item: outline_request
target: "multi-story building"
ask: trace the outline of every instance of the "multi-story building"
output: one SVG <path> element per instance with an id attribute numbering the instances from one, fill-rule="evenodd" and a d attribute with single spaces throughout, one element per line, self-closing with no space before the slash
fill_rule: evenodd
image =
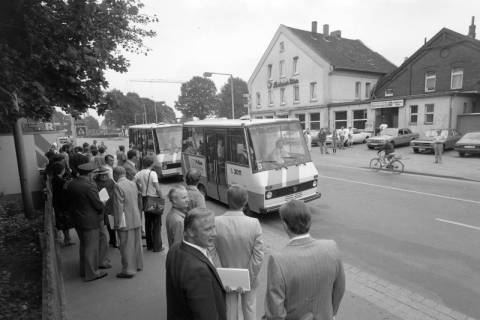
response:
<path id="1" fill-rule="evenodd" d="M 475 39 L 475 32 L 474 17 L 467 36 L 458 33 L 446 28 L 442 29 L 411 56 L 397 69 L 382 79 L 375 88 L 371 105 L 372 112 L 371 119 L 377 128 L 382 122 L 392 127 L 408 127 L 413 131 L 421 133 L 430 128 L 455 128 L 462 133 L 474 130 L 480 131 L 480 41 Z"/>
<path id="2" fill-rule="evenodd" d="M 313 22 L 311 31 L 300 30 L 282 25 L 281 24 L 255 69 L 248 82 L 251 99 L 250 117 L 255 118 L 284 117 L 297 117 L 301 122 L 303 127 L 317 130 L 322 127 L 330 128 L 351 125 L 362 129 L 366 127 L 371 93 L 380 77 L 394 70 L 395 66 L 382 56 L 368 48 L 362 41 L 343 38 L 340 31 L 329 32 L 329 26 L 324 24 L 322 33 L 317 32 L 317 22 Z"/>

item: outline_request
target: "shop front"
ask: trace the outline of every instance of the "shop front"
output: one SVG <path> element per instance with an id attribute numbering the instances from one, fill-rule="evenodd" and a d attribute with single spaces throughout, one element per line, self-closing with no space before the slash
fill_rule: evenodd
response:
<path id="1" fill-rule="evenodd" d="M 404 100 L 402 99 L 400 100 L 376 101 L 371 103 L 371 108 L 375 113 L 374 124 L 374 128 L 378 129 L 381 124 L 386 124 L 390 128 L 399 128 L 399 113 L 400 109 L 404 107 Z"/>

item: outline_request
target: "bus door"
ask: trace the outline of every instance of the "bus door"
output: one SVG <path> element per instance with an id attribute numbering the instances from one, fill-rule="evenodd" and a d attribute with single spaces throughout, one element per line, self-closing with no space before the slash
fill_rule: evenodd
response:
<path id="1" fill-rule="evenodd" d="M 207 151 L 206 149 L 207 175 L 207 194 L 213 198 L 221 201 L 227 203 L 226 196 L 227 187 L 225 159 L 226 157 L 226 129 L 206 129 L 205 131 Z"/>

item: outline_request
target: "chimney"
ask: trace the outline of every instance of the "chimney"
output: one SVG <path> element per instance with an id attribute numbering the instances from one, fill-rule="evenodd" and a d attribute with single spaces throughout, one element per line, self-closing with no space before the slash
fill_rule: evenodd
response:
<path id="1" fill-rule="evenodd" d="M 341 30 L 334 30 L 336 31 L 332 31 L 330 34 L 330 36 L 337 38 L 341 38 Z"/>
<path id="2" fill-rule="evenodd" d="M 323 27 L 323 34 L 324 36 L 328 36 L 329 34 L 329 26 L 328 24 L 324 24 Z"/>
<path id="3" fill-rule="evenodd" d="M 317 21 L 312 21 L 311 26 L 311 32 L 314 34 L 318 33 L 317 32 Z"/>
<path id="4" fill-rule="evenodd" d="M 468 37 L 470 37 L 474 39 L 476 38 L 476 27 L 474 23 L 475 17 L 473 16 L 472 15 L 471 24 L 469 27 Z"/>

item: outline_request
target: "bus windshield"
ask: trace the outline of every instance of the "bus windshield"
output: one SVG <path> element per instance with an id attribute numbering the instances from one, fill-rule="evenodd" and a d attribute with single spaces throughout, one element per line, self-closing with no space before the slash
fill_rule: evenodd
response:
<path id="1" fill-rule="evenodd" d="M 253 151 L 252 159 L 257 171 L 261 171 L 274 169 L 278 169 L 285 166 L 296 165 L 310 161 L 310 157 L 302 131 L 299 123 L 282 123 L 268 124 L 260 126 L 251 126 L 249 130 Z"/>
<path id="2" fill-rule="evenodd" d="M 173 153 L 181 151 L 182 129 L 181 125 L 175 127 L 155 128 L 158 140 L 158 154 L 165 153 Z"/>

